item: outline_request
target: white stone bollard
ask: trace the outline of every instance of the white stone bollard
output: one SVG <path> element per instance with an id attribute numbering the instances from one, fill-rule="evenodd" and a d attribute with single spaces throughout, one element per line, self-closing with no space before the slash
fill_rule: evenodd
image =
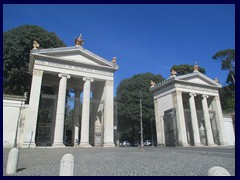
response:
<path id="1" fill-rule="evenodd" d="M 74 174 L 74 156 L 72 154 L 68 153 L 69 154 L 66 154 L 62 157 L 60 167 L 60 174 L 58 175 L 63 176 L 73 176 Z"/>
<path id="2" fill-rule="evenodd" d="M 231 176 L 229 172 L 224 168 L 219 166 L 213 166 L 215 167 L 211 167 L 208 172 L 208 176 Z"/>
<path id="3" fill-rule="evenodd" d="M 8 158 L 6 172 L 6 174 L 13 174 L 17 172 L 18 161 L 19 157 L 19 150 L 16 148 L 12 148 L 9 153 Z"/>

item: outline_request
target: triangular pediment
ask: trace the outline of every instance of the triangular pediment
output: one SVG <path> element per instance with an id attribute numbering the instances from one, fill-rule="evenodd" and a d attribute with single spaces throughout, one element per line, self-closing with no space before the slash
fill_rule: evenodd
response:
<path id="1" fill-rule="evenodd" d="M 65 60 L 76 62 L 85 64 L 94 65 L 106 65 L 103 63 L 97 62 L 90 58 L 82 55 L 80 54 L 69 54 L 67 55 L 55 56 L 55 57 Z"/>
<path id="2" fill-rule="evenodd" d="M 196 72 L 192 73 L 180 76 L 175 77 L 175 80 L 188 83 L 199 85 L 213 86 L 217 87 L 221 87 L 221 84 L 220 84 L 214 80 L 199 72 Z"/>
<path id="3" fill-rule="evenodd" d="M 113 66 L 113 63 L 81 47 L 82 48 L 71 47 L 67 47 L 65 48 L 60 48 L 46 49 L 42 49 L 34 51 L 30 54 L 34 55 L 38 55 L 37 56 L 47 59 L 45 58 L 55 59 L 61 61 L 66 61 L 66 65 L 68 63 L 83 64 L 107 68 L 112 68 L 116 69 L 119 67 L 116 65 Z"/>
<path id="4" fill-rule="evenodd" d="M 196 77 L 197 78 L 194 78 L 186 80 L 188 82 L 197 83 L 195 84 L 200 84 L 209 85 L 209 83 L 200 78 Z"/>

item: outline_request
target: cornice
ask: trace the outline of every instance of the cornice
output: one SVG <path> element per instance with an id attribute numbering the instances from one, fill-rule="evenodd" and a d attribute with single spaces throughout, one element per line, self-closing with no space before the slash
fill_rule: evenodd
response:
<path id="1" fill-rule="evenodd" d="M 118 70 L 113 67 L 104 66 L 100 65 L 96 65 L 81 63 L 83 62 L 72 61 L 68 59 L 65 59 L 54 57 L 43 55 L 35 54 L 33 54 L 31 55 L 36 57 L 31 57 L 32 61 L 31 59 L 30 64 L 34 64 L 35 62 L 33 63 L 34 60 L 38 62 L 39 63 L 41 61 L 45 62 L 49 62 L 50 65 L 52 63 L 53 63 L 66 65 L 80 67 L 84 67 L 92 69 L 103 70 L 110 72 L 116 72 L 114 71 Z M 30 66 L 33 67 L 33 65 Z M 68 63 L 63 63 L 66 62 Z M 48 64 L 48 63 L 44 63 L 47 64 Z"/>
<path id="2" fill-rule="evenodd" d="M 36 55 L 48 57 L 51 58 L 60 59 L 62 58 L 60 58 L 49 56 L 49 54 L 53 54 L 51 55 L 57 54 L 55 55 L 59 54 L 63 55 L 67 53 L 67 54 L 71 54 L 78 53 L 79 55 L 81 54 L 84 56 L 90 57 L 90 59 L 92 58 L 101 63 L 105 64 L 105 66 L 103 65 L 101 65 L 107 68 L 113 69 L 116 71 L 119 67 L 119 66 L 115 64 L 113 66 L 113 63 L 97 55 L 86 49 L 82 47 L 79 47 L 73 46 L 71 47 L 64 47 L 58 48 L 40 49 L 35 49 L 31 51 L 31 55 Z M 64 59 L 64 58 L 61 60 L 70 61 L 70 59 Z M 77 63 L 79 63 L 78 61 Z"/>
<path id="3" fill-rule="evenodd" d="M 75 71 L 86 72 L 94 74 L 104 75 L 109 76 L 113 76 L 113 72 L 109 71 L 106 71 L 104 68 L 100 69 L 102 68 L 97 68 L 95 69 L 91 66 L 84 66 L 86 67 L 72 65 L 70 64 L 65 64 L 52 61 L 35 60 L 35 64 L 38 65 L 50 67 L 64 69 Z"/>
<path id="4" fill-rule="evenodd" d="M 211 89 L 213 89 L 217 90 L 222 87 L 222 85 L 218 83 L 206 76 L 199 72 L 195 72 L 193 73 L 180 76 L 176 76 L 168 79 L 166 79 L 158 83 L 153 87 L 150 88 L 150 91 L 154 92 L 159 90 L 165 87 L 166 86 L 170 86 L 168 85 L 175 84 L 177 87 L 177 84 L 188 86 L 195 87 Z M 194 77 L 197 76 L 210 82 L 215 85 L 205 84 L 203 84 L 191 82 L 189 82 L 183 79 Z"/>

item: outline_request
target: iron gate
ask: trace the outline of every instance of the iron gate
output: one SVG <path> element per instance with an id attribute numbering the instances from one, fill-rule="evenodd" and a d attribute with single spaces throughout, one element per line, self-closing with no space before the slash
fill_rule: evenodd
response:
<path id="1" fill-rule="evenodd" d="M 64 133 L 64 144 L 67 146 L 72 146 L 74 143 L 75 135 L 74 128 L 76 124 L 79 128 L 78 136 L 76 140 L 78 145 L 80 143 L 81 135 L 82 106 L 83 100 L 82 98 L 78 99 L 79 98 L 67 98 L 66 108 L 65 110 Z M 103 101 L 96 99 L 92 99 L 91 97 L 90 102 L 90 107 L 89 128 L 89 143 L 94 146 L 98 146 L 103 144 L 103 119 L 104 101 Z M 74 115 L 76 102 L 80 104 L 76 107 L 79 107 L 79 113 L 77 117 Z M 76 119 L 73 118 L 75 117 Z"/>
<path id="2" fill-rule="evenodd" d="M 37 146 L 51 146 L 53 143 L 55 124 L 56 115 L 56 111 L 57 95 L 41 94 L 39 108 L 37 124 L 35 141 Z M 77 139 L 78 143 L 80 142 L 81 134 L 81 125 L 82 103 L 82 99 L 80 98 L 78 99 L 74 97 L 66 97 L 65 115 L 64 122 L 63 143 L 67 146 L 72 146 L 74 143 L 74 134 L 73 128 L 75 128 L 75 123 L 76 123 L 79 128 L 79 131 Z M 89 129 L 89 140 L 91 145 L 99 146 L 103 144 L 103 135 L 104 127 L 103 129 L 104 109 L 104 101 L 95 99 L 90 99 L 90 106 Z M 79 103 L 79 113 L 77 119 L 78 122 L 74 122 L 74 108 L 76 103 Z"/>
<path id="3" fill-rule="evenodd" d="M 171 109 L 164 112 L 164 123 L 165 139 L 165 145 L 168 146 L 178 146 L 178 138 L 177 134 L 176 117 L 176 113 L 175 109 Z"/>
<path id="4" fill-rule="evenodd" d="M 56 103 L 57 97 L 56 95 L 42 94 L 40 98 L 39 108 L 36 133 L 35 141 L 37 146 L 51 146 L 53 142 L 54 124 L 56 108 Z"/>

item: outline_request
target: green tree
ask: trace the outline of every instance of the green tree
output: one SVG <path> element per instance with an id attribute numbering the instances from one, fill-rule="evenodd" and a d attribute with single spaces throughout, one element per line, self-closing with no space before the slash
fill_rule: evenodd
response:
<path id="1" fill-rule="evenodd" d="M 179 65 L 175 65 L 170 68 L 173 69 L 177 72 L 177 75 L 181 75 L 188 74 L 193 72 L 193 67 L 194 67 L 193 65 L 185 64 L 181 64 Z M 200 67 L 199 68 L 199 72 L 203 73 L 204 75 L 205 73 L 205 69 Z"/>
<path id="2" fill-rule="evenodd" d="M 235 108 L 235 50 L 233 49 L 225 49 L 227 50 L 222 50 L 217 52 L 212 58 L 217 61 L 221 62 L 221 69 L 223 70 L 227 70 L 229 71 L 228 75 L 226 79 L 226 82 L 228 85 L 222 88 L 219 93 L 220 93 L 221 101 L 221 105 L 224 113 L 229 113 L 234 114 Z"/>
<path id="3" fill-rule="evenodd" d="M 40 48 L 51 48 L 62 47 L 66 46 L 64 42 L 58 38 L 56 34 L 52 32 L 47 31 L 41 27 L 33 25 L 23 25 L 3 33 L 3 90 L 5 94 L 23 95 L 24 92 L 30 92 L 31 79 L 31 75 L 29 73 L 29 57 L 33 42 L 35 40 L 40 44 Z"/>
<path id="4" fill-rule="evenodd" d="M 72 131 L 73 123 L 74 113 L 74 109 L 70 109 L 72 108 L 68 105 L 66 106 L 65 115 L 64 124 L 67 130 L 68 130 Z"/>
<path id="5" fill-rule="evenodd" d="M 228 76 L 226 80 L 227 83 L 230 84 L 234 84 L 235 86 L 235 49 L 225 49 L 227 50 L 223 50 L 219 51 L 212 57 L 213 59 L 221 62 L 221 69 L 224 70 L 228 70 L 229 72 Z"/>
<path id="6" fill-rule="evenodd" d="M 219 92 L 221 100 L 221 105 L 224 113 L 230 113 L 234 112 L 235 108 L 235 94 L 231 87 L 232 86 L 224 86 L 226 87 L 222 87 Z"/>
<path id="7" fill-rule="evenodd" d="M 151 80 L 157 83 L 164 79 L 159 75 L 155 75 L 151 73 L 144 73 L 142 74 L 137 74 L 130 78 L 122 80 L 120 84 L 117 89 L 118 116 L 118 123 L 120 135 L 120 141 L 127 140 L 133 143 L 140 140 L 140 90 L 142 95 L 142 111 L 143 131 L 144 139 L 151 139 L 151 120 L 155 119 L 153 99 L 153 95 L 150 91 L 150 80 Z"/>

